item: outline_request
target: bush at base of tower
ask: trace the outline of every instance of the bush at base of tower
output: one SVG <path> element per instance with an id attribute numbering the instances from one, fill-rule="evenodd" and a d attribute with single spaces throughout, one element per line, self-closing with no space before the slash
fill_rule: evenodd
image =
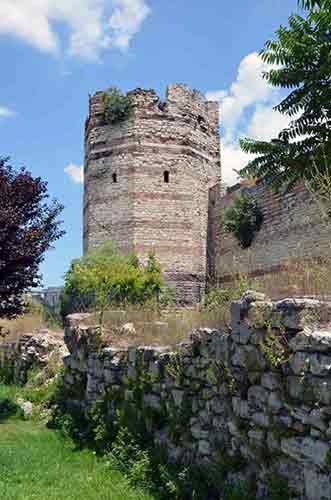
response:
<path id="1" fill-rule="evenodd" d="M 125 255 L 120 252 L 112 242 L 108 242 L 99 249 L 92 252 L 86 256 L 74 261 L 66 275 L 62 309 L 63 316 L 74 311 L 88 310 L 93 307 L 98 309 L 100 325 L 102 324 L 105 309 L 111 305 L 136 304 L 143 304 L 151 300 L 157 300 L 163 285 L 161 268 L 154 254 L 150 252 L 146 266 L 141 265 L 135 254 Z"/>

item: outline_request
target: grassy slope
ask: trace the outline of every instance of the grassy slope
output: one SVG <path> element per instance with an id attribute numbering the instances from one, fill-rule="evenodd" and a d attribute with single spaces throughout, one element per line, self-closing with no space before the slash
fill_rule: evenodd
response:
<path id="1" fill-rule="evenodd" d="M 122 475 L 106 466 L 105 461 L 99 461 L 90 450 L 77 451 L 56 432 L 45 429 L 42 425 L 32 421 L 25 421 L 15 418 L 0 421 L 0 491 L 1 500 L 126 500 L 152 500 L 152 497 L 129 486 Z M 0 386 L 0 400 L 12 395 L 14 390 Z"/>

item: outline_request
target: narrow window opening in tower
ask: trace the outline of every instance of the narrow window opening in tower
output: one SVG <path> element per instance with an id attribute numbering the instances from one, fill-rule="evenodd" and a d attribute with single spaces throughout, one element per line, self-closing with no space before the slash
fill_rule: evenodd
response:
<path id="1" fill-rule="evenodd" d="M 117 174 L 115 173 L 112 174 L 112 179 L 113 183 L 117 183 Z"/>
<path id="2" fill-rule="evenodd" d="M 165 183 L 169 183 L 169 179 L 170 175 L 169 171 L 164 171 L 164 181 Z"/>

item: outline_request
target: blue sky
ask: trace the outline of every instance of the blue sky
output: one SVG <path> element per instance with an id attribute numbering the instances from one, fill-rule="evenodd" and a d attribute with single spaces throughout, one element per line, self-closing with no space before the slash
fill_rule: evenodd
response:
<path id="1" fill-rule="evenodd" d="M 230 184 L 237 178 L 232 169 L 242 167 L 247 157 L 238 149 L 237 138 L 244 134 L 264 138 L 274 136 L 286 123 L 286 119 L 272 111 L 272 106 L 281 96 L 261 79 L 262 64 L 256 54 L 280 24 L 285 24 L 290 13 L 296 10 L 296 0 L 234 0 L 230 2 L 222 0 L 38 0 L 0 0 L 0 42 L 1 64 L 0 95 L 0 156 L 10 156 L 14 166 L 25 166 L 34 174 L 48 181 L 50 194 L 60 200 L 65 206 L 63 218 L 67 234 L 47 255 L 42 268 L 45 286 L 62 284 L 64 274 L 73 258 L 80 256 L 82 251 L 82 193 L 83 129 L 88 106 L 88 94 L 115 84 L 126 91 L 137 87 L 154 88 L 164 97 L 167 84 L 175 82 L 185 83 L 206 93 L 208 97 L 219 100 L 222 114 L 222 148 L 224 180 Z"/>

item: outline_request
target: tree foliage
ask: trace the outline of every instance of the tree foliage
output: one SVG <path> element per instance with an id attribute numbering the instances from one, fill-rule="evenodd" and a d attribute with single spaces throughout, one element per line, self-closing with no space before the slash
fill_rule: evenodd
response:
<path id="1" fill-rule="evenodd" d="M 228 232 L 232 233 L 239 242 L 242 247 L 246 248 L 250 246 L 255 236 L 256 232 L 260 230 L 263 220 L 263 215 L 261 210 L 259 207 L 255 198 L 249 194 L 244 192 L 238 195 L 237 196 L 232 204 L 226 211 L 224 215 L 223 227 Z"/>
<path id="2" fill-rule="evenodd" d="M 282 130 L 278 137 L 268 142 L 247 138 L 240 140 L 243 151 L 257 155 L 240 173 L 243 177 L 262 177 L 276 189 L 284 186 L 290 187 L 302 179 L 310 179 L 313 174 L 312 162 L 323 170 L 325 153 L 329 158 L 331 153 L 331 0 L 299 0 L 299 6 L 308 11 L 306 17 L 295 15 L 290 16 L 288 27 L 281 26 L 277 31 L 277 40 L 269 40 L 261 54 L 263 61 L 271 65 L 271 69 L 263 77 L 273 86 L 289 90 L 289 94 L 273 109 L 287 116 L 291 120 L 289 126 Z"/>
<path id="3" fill-rule="evenodd" d="M 104 115 L 104 119 L 106 123 L 114 124 L 120 122 L 129 118 L 131 114 L 133 109 L 133 105 L 132 100 L 129 95 L 124 95 L 121 90 L 116 87 L 111 87 L 103 93 Z"/>
<path id="4" fill-rule="evenodd" d="M 106 308 L 113 304 L 142 304 L 151 299 L 156 299 L 163 285 L 161 268 L 154 254 L 150 252 L 146 266 L 141 265 L 135 254 L 125 255 L 120 253 L 112 242 L 108 242 L 102 247 L 79 259 L 74 261 L 66 275 L 64 295 L 64 305 L 63 314 L 67 313 L 71 310 L 81 306 L 85 308 L 96 307 L 100 313 L 100 324 L 102 324 L 103 315 Z"/>
<path id="5" fill-rule="evenodd" d="M 58 239 L 64 234 L 61 228 L 61 222 L 57 220 L 63 208 L 55 199 L 48 205 L 47 183 L 38 178 L 34 178 L 31 173 L 24 169 L 16 170 L 9 165 L 8 159 L 0 158 L 0 317 L 12 317 L 22 312 L 23 305 L 22 294 L 30 289 L 39 285 L 41 277 L 39 273 L 39 267 L 44 258 L 45 251 L 49 249 L 52 243 Z"/>

